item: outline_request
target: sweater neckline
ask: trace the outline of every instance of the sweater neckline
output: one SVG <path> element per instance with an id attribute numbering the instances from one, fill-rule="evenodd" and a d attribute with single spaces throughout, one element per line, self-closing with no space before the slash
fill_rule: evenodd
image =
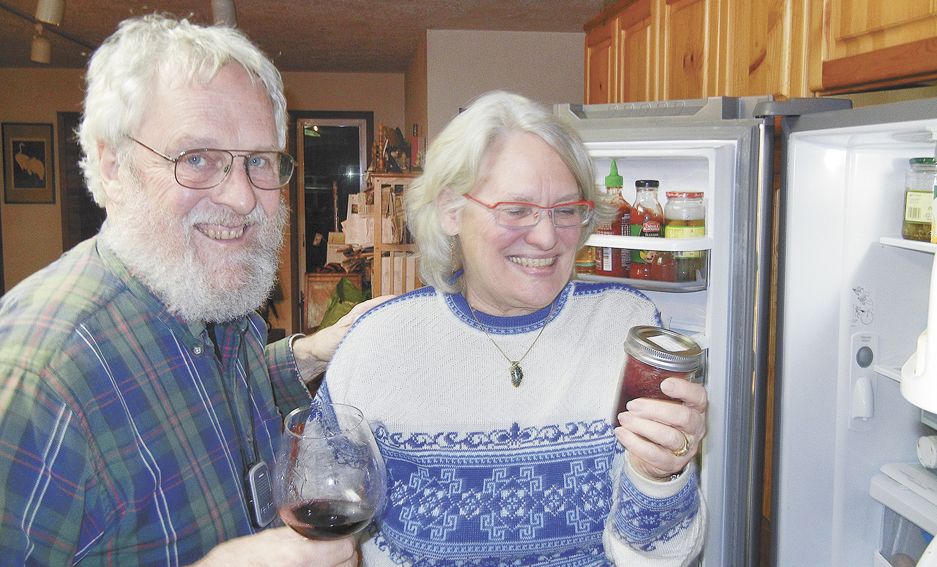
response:
<path id="1" fill-rule="evenodd" d="M 462 293 L 447 295 L 447 302 L 455 315 L 461 320 L 467 324 L 491 334 L 518 334 L 537 330 L 557 317 L 561 311 L 572 289 L 572 281 L 564 287 L 551 304 L 529 314 L 510 316 L 497 316 L 488 314 L 481 311 L 475 311 L 474 316 L 465 297 Z"/>

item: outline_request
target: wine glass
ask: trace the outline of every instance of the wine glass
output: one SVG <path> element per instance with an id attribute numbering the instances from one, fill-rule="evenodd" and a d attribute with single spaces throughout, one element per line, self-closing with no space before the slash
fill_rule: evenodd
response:
<path id="1" fill-rule="evenodd" d="M 367 421 L 359 409 L 345 404 L 329 404 L 317 400 L 310 406 L 294 410 L 287 416 L 274 470 L 274 497 L 280 518 L 296 532 L 310 539 L 326 540 L 344 538 L 363 529 L 381 512 L 386 498 L 386 468 Z"/>

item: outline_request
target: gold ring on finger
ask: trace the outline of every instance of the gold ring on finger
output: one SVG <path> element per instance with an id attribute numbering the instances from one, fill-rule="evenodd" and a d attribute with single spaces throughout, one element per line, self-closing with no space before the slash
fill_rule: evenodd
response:
<path id="1" fill-rule="evenodd" d="M 686 433 L 681 432 L 684 438 L 684 445 L 681 449 L 677 450 L 671 450 L 675 457 L 680 457 L 684 456 L 688 453 L 690 448 L 690 444 L 689 439 Z"/>

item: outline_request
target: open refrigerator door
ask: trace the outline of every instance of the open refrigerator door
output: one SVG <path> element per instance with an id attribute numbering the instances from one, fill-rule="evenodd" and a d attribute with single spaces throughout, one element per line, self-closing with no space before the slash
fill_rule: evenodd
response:
<path id="1" fill-rule="evenodd" d="M 926 355 L 928 340 L 918 341 L 928 324 L 931 276 L 937 245 L 901 238 L 906 171 L 912 158 L 934 156 L 937 127 L 937 102 L 930 100 L 803 116 L 784 120 L 780 229 L 777 380 L 772 521 L 775 533 L 773 564 L 778 566 L 911 565 L 925 557 L 924 551 L 937 530 L 937 419 L 907 401 L 904 392 L 928 406 L 933 387 L 910 388 L 920 369 L 913 351 Z"/>
<path id="2" fill-rule="evenodd" d="M 660 309 L 664 326 L 692 337 L 705 350 L 704 373 L 709 400 L 708 432 L 701 451 L 701 489 L 710 521 L 701 563 L 708 567 L 752 564 L 756 553 L 761 513 L 761 461 L 765 357 L 759 357 L 766 345 L 768 264 L 767 248 L 770 234 L 772 123 L 753 115 L 753 108 L 768 97 L 739 99 L 725 98 L 610 105 L 559 105 L 555 111 L 578 131 L 592 156 L 597 183 L 620 175 L 625 200 L 634 204 L 637 181 L 657 181 L 661 204 L 666 210 L 669 191 L 699 195 L 704 205 L 704 234 L 686 238 L 674 238 L 594 234 L 587 243 L 591 247 L 688 256 L 702 262 L 692 278 L 656 279 L 579 274 L 580 280 L 621 280 L 645 292 Z"/>

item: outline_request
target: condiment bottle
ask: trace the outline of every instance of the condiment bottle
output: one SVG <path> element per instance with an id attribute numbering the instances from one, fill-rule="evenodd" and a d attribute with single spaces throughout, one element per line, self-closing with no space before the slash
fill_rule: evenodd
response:
<path id="1" fill-rule="evenodd" d="M 925 241 L 930 241 L 933 218 L 934 185 L 937 178 L 937 160 L 932 157 L 916 157 L 909 160 L 910 167 L 906 173 L 906 187 L 904 199 L 904 214 L 902 226 L 902 236 L 906 239 Z"/>
<path id="2" fill-rule="evenodd" d="M 703 356 L 703 351 L 693 339 L 677 332 L 653 326 L 635 326 L 629 330 L 624 346 L 626 358 L 614 420 L 617 424 L 617 415 L 626 410 L 626 405 L 630 400 L 638 398 L 672 399 L 660 390 L 660 384 L 666 377 L 675 377 L 699 382 Z"/>
<path id="3" fill-rule="evenodd" d="M 702 192 L 666 192 L 667 200 L 664 210 L 664 238 L 700 238 L 705 236 L 705 206 Z M 696 281 L 698 272 L 702 272 L 704 268 L 703 257 L 703 250 L 673 252 L 675 267 L 675 281 L 682 282 L 689 282 Z"/>
<path id="4" fill-rule="evenodd" d="M 616 160 L 612 159 L 609 174 L 605 177 L 606 199 L 608 204 L 617 209 L 614 219 L 608 224 L 597 226 L 595 230 L 596 234 L 621 235 L 628 235 L 631 218 L 631 208 L 622 195 L 623 179 L 618 173 Z M 628 277 L 631 260 L 630 251 L 625 249 L 608 247 L 599 247 L 594 249 L 595 255 L 595 274 L 600 275 L 618 277 Z"/>
<path id="5" fill-rule="evenodd" d="M 659 237 L 663 220 L 663 211 L 658 199 L 659 180 L 637 180 L 635 184 L 636 190 L 636 198 L 632 208 L 630 234 L 634 236 L 647 237 Z M 632 250 L 631 261 L 630 277 L 636 279 L 653 279 L 651 269 L 656 252 L 649 250 Z"/>

